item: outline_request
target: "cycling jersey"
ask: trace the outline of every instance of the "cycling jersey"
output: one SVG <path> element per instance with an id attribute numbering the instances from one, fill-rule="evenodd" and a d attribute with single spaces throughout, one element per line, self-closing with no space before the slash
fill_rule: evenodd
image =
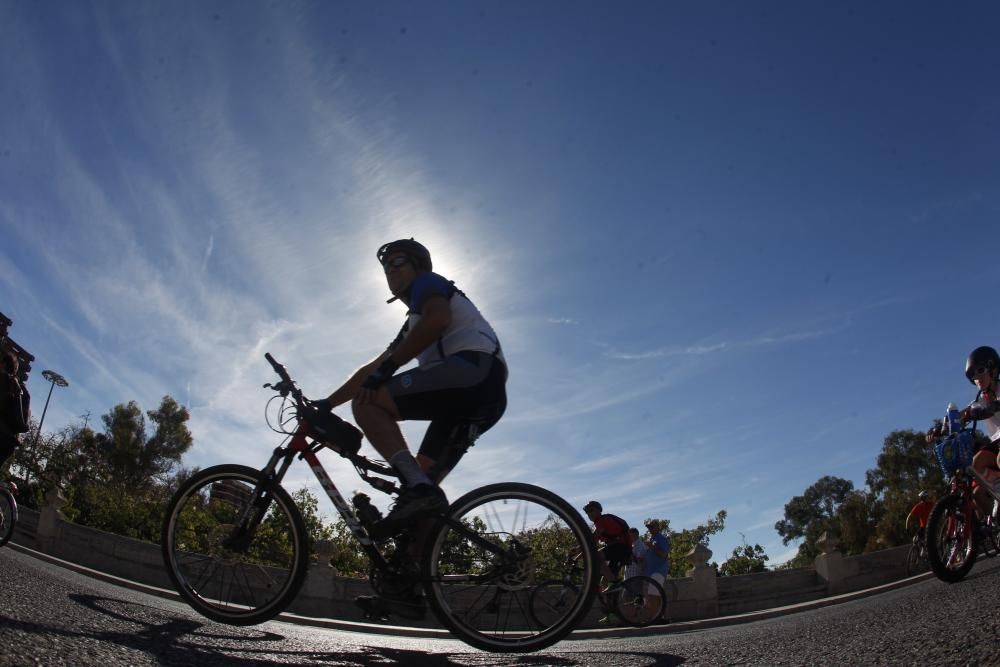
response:
<path id="1" fill-rule="evenodd" d="M 453 468 L 477 438 L 496 424 L 506 409 L 506 391 L 507 369 L 497 336 L 491 326 L 468 298 L 449 281 L 438 274 L 428 272 L 417 274 L 406 295 L 408 307 L 407 319 L 395 340 L 388 346 L 391 352 L 413 331 L 428 300 L 437 296 L 449 299 L 450 323 L 438 340 L 417 355 L 418 367 L 398 373 L 386 385 L 402 420 L 426 420 L 430 422 L 418 452 L 436 463 L 428 475 L 438 481 Z"/>
<path id="2" fill-rule="evenodd" d="M 917 519 L 919 527 L 922 528 L 926 527 L 929 514 L 933 507 L 933 503 L 929 501 L 925 502 L 919 502 L 911 509 L 910 516 L 911 516 Z"/>
<path id="3" fill-rule="evenodd" d="M 979 428 L 989 437 L 990 441 L 995 443 L 1000 441 L 1000 413 L 997 413 L 979 422 Z M 987 403 L 998 399 L 992 390 L 982 391 L 977 400 Z"/>
<path id="4" fill-rule="evenodd" d="M 408 309 L 407 319 L 398 335 L 388 349 L 393 350 L 409 335 L 421 317 L 421 312 L 428 299 L 439 296 L 449 300 L 451 319 L 450 324 L 435 344 L 428 347 L 417 355 L 418 365 L 422 367 L 432 363 L 441 361 L 446 357 L 461 352 L 484 352 L 496 356 L 501 362 L 505 362 L 496 333 L 474 304 L 452 282 L 433 272 L 424 272 L 415 278 L 408 291 Z"/>

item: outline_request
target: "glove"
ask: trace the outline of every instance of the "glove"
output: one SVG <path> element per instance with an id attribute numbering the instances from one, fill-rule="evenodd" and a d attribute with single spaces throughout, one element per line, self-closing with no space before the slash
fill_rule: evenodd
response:
<path id="1" fill-rule="evenodd" d="M 365 380 L 362 384 L 360 388 L 371 390 L 376 390 L 389 381 L 400 365 L 392 360 L 391 356 L 383 361 Z"/>
<path id="2" fill-rule="evenodd" d="M 327 398 L 323 398 L 325 399 L 320 399 L 311 401 L 309 405 L 313 408 L 320 411 L 327 412 L 332 412 L 333 408 L 331 401 Z"/>

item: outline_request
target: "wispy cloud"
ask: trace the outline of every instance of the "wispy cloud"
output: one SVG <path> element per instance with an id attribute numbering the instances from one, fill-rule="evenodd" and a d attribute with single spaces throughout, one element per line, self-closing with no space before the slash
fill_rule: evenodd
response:
<path id="1" fill-rule="evenodd" d="M 820 330 L 800 331 L 777 335 L 762 335 L 752 339 L 745 340 L 683 346 L 662 347 L 651 350 L 638 352 L 626 352 L 614 350 L 610 350 L 605 353 L 606 357 L 618 360 L 645 360 L 657 358 L 684 357 L 698 357 L 715 353 L 760 347 L 764 346 L 785 344 L 826 337 L 838 333 L 844 327 L 836 327 Z"/>

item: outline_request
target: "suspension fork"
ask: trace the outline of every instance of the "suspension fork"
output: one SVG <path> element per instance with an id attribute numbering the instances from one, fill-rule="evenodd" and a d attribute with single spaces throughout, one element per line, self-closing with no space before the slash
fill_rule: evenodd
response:
<path id="1" fill-rule="evenodd" d="M 296 451 L 292 446 L 286 447 L 279 446 L 274 451 L 266 466 L 261 471 L 263 479 L 257 483 L 251 493 L 249 500 L 243 513 L 237 522 L 232 534 L 225 542 L 226 547 L 239 551 L 244 551 L 249 545 L 258 528 L 266 515 L 273 496 L 271 491 L 274 487 L 279 486 L 294 458 Z M 294 439 L 303 437 L 298 433 Z"/>

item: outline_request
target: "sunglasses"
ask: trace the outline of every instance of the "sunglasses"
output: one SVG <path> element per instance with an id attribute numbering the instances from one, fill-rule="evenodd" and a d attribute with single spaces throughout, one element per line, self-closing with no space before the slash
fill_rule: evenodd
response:
<path id="1" fill-rule="evenodd" d="M 987 366 L 977 367 L 975 370 L 970 369 L 970 370 L 967 374 L 967 376 L 970 380 L 976 377 L 988 374 L 989 369 Z"/>
<path id="2" fill-rule="evenodd" d="M 399 268 L 407 264 L 411 263 L 411 258 L 406 255 L 399 255 L 386 261 L 383 265 L 384 270 L 387 274 L 391 268 Z"/>

